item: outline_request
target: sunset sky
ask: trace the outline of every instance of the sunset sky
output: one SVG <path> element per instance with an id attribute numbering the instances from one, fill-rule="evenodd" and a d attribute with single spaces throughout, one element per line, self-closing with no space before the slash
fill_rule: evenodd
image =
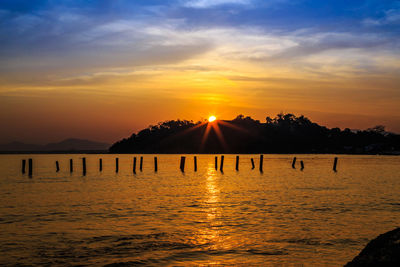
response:
<path id="1" fill-rule="evenodd" d="M 178 118 L 198 121 L 213 115 L 223 119 L 232 119 L 239 114 L 247 115 L 264 122 L 266 116 L 274 116 L 280 112 L 303 114 L 319 124 L 332 127 L 365 129 L 382 123 L 389 131 L 400 132 L 400 1 L 380 0 L 188 0 L 25 0 L 0 0 L 0 144 L 16 140 L 25 142 L 46 143 L 73 137 L 112 142 L 157 122 Z"/>

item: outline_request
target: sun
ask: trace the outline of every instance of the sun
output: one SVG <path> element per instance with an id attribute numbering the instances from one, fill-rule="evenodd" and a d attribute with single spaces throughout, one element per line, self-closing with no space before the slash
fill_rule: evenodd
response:
<path id="1" fill-rule="evenodd" d="M 208 119 L 209 122 L 212 122 L 216 120 L 216 117 L 214 116 L 210 116 Z"/>

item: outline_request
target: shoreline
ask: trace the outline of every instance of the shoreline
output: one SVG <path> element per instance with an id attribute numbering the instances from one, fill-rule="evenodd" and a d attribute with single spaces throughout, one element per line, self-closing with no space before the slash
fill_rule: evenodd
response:
<path id="1" fill-rule="evenodd" d="M 222 152 L 220 153 L 184 153 L 186 152 L 178 153 L 169 153 L 161 152 L 163 153 L 157 152 L 151 153 L 147 152 L 139 153 L 141 152 L 135 153 L 119 153 L 104 151 L 0 151 L 0 155 L 8 155 L 31 154 L 98 154 L 121 155 L 152 155 L 156 154 L 161 155 L 261 155 L 259 154 L 268 155 L 354 155 L 377 156 L 400 156 L 400 151 L 396 151 L 395 153 L 377 153 L 379 154 L 373 153 L 336 153 L 332 152 L 322 153 L 315 152 L 307 153 L 296 152 L 288 153 L 262 153 L 264 152 L 256 153 L 231 153 L 233 152 L 227 153 Z"/>

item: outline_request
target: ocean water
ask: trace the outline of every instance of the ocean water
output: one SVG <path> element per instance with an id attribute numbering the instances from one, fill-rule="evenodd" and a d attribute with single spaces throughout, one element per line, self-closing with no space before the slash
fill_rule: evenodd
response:
<path id="1" fill-rule="evenodd" d="M 154 172 L 153 155 L 144 155 L 143 172 L 132 173 L 132 157 L 141 155 L 0 155 L 0 266 L 23 265 L 46 266 L 80 265 L 155 266 L 340 266 L 351 260 L 371 239 L 400 225 L 400 157 L 384 156 L 339 156 L 338 171 L 332 172 L 333 155 L 297 155 L 297 169 L 291 169 L 292 155 L 264 155 L 264 173 L 258 170 L 259 155 L 240 155 L 240 170 L 235 170 L 235 155 L 225 155 L 224 173 L 214 169 L 214 155 L 198 155 L 198 172 L 193 171 L 193 155 L 187 155 L 185 173 L 179 171 L 180 155 L 158 155 L 158 172 Z M 34 166 L 32 179 L 21 173 L 21 160 L 32 158 Z M 87 175 L 82 175 L 82 156 L 87 158 Z M 69 158 L 74 159 L 74 173 L 69 172 Z M 103 171 L 99 173 L 98 158 L 103 158 Z M 119 157 L 119 173 L 115 172 L 115 157 Z M 250 157 L 255 157 L 256 168 L 252 171 Z M 55 160 L 60 162 L 60 172 L 56 172 Z M 305 168 L 302 172 L 299 167 L 300 160 L 304 161 Z"/>

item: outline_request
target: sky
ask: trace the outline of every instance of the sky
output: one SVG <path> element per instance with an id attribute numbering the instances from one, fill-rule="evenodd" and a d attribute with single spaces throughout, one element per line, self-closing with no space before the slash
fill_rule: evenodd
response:
<path id="1" fill-rule="evenodd" d="M 232 119 L 241 114 L 264 122 L 267 116 L 272 117 L 281 112 L 303 115 L 320 124 L 329 127 L 364 129 L 382 124 L 390 131 L 400 133 L 400 1 L 379 0 L 161 0 L 0 0 L 0 144 L 16 140 L 33 143 L 55 142 L 70 137 L 82 138 L 112 143 L 157 122 L 174 119 L 201 120 L 211 115 L 221 119 Z"/>

